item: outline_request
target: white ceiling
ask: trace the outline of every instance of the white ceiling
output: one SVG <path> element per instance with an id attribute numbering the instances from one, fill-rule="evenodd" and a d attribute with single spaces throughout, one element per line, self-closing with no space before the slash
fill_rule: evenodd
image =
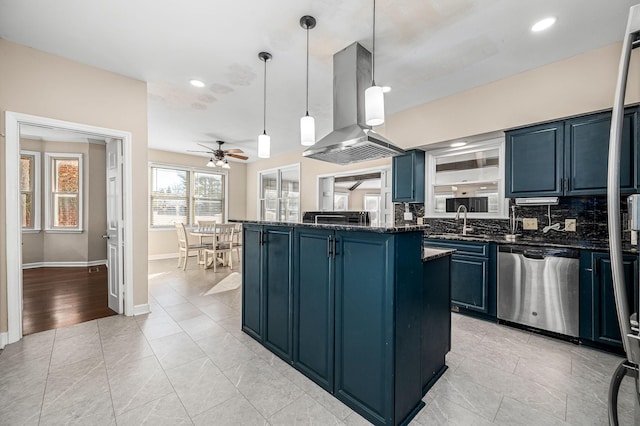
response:
<path id="1" fill-rule="evenodd" d="M 226 148 L 241 148 L 255 160 L 255 140 L 262 131 L 263 64 L 256 55 L 264 49 L 274 55 L 268 64 L 267 131 L 272 136 L 272 156 L 299 148 L 299 119 L 305 112 L 305 32 L 299 25 L 300 16 L 311 13 L 319 23 L 310 33 L 310 114 L 316 117 L 318 140 L 332 129 L 332 54 L 357 40 L 371 50 L 371 0 L 280 0 L 276 1 L 166 0 L 0 0 L 0 38 L 148 82 L 149 147 L 178 152 L 199 148 L 197 143 L 223 139 L 229 142 Z M 623 37 L 628 9 L 639 0 L 377 0 L 376 82 L 393 87 L 386 97 L 387 113 L 392 113 L 615 42 Z M 550 14 L 558 17 L 558 23 L 546 33 L 533 34 L 528 30 L 535 21 Z M 194 77 L 207 83 L 204 89 L 194 88 L 187 82 Z"/>

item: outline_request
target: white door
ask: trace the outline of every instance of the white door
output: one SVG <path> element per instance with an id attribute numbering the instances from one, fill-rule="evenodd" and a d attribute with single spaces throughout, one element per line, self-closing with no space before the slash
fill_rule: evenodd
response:
<path id="1" fill-rule="evenodd" d="M 323 177 L 319 179 L 319 188 L 318 195 L 319 193 L 318 208 L 321 211 L 334 211 L 334 177 Z"/>
<path id="2" fill-rule="evenodd" d="M 102 237 L 107 239 L 108 283 L 108 307 L 119 314 L 123 313 L 123 291 L 124 287 L 123 278 L 123 255 L 122 242 L 123 216 L 122 197 L 123 193 L 122 178 L 122 141 L 117 139 L 108 139 L 106 147 L 107 197 L 107 233 Z"/>
<path id="3" fill-rule="evenodd" d="M 394 226 L 394 206 L 392 200 L 391 185 L 392 187 L 392 174 L 390 169 L 381 170 L 380 209 L 381 213 L 379 225 Z"/>

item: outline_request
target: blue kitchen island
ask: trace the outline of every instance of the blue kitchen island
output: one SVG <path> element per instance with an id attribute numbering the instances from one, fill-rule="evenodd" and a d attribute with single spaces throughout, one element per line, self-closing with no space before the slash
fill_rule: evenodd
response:
<path id="1" fill-rule="evenodd" d="M 243 221 L 243 259 L 242 330 L 372 423 L 380 425 L 407 424 L 424 405 L 422 397 L 446 369 L 445 356 L 450 349 L 451 334 L 449 265 L 451 250 L 424 249 L 422 227 L 378 227 L 302 224 Z"/>

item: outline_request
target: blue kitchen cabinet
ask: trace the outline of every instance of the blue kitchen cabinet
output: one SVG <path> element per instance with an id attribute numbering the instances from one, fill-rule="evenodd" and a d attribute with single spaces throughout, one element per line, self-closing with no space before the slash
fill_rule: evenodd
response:
<path id="1" fill-rule="evenodd" d="M 425 153 L 421 150 L 411 150 L 402 155 L 392 157 L 392 202 L 424 203 L 425 187 Z"/>
<path id="2" fill-rule="evenodd" d="M 274 226 L 258 226 L 245 224 L 243 231 L 243 292 L 242 329 L 253 337 L 259 340 L 274 353 L 289 362 L 292 358 L 292 288 L 293 284 L 292 271 L 293 231 L 292 227 Z"/>
<path id="3" fill-rule="evenodd" d="M 430 239 L 425 239 L 424 246 L 451 248 L 457 250 L 451 257 L 451 305 L 453 309 L 479 313 L 492 317 L 496 317 L 496 285 L 497 279 L 496 248 L 495 244 L 473 242 Z"/>
<path id="4" fill-rule="evenodd" d="M 293 360 L 295 367 L 327 391 L 333 392 L 334 372 L 334 319 L 335 265 L 333 254 L 335 238 L 334 230 L 300 228 L 295 231 L 295 244 L 296 248 L 294 258 L 295 271 L 294 286 L 294 343 Z"/>
<path id="5" fill-rule="evenodd" d="M 262 314 L 263 310 L 262 295 L 263 290 L 261 261 L 263 248 L 262 241 L 263 226 L 253 225 L 244 225 L 242 234 L 243 242 L 243 248 L 242 253 L 243 257 L 242 268 L 243 285 L 242 298 L 242 330 L 257 340 L 262 340 L 263 333 L 262 324 Z"/>
<path id="6" fill-rule="evenodd" d="M 605 112 L 513 130 L 506 132 L 505 161 L 505 196 L 509 198 L 551 196 L 603 195 L 607 190 L 608 153 L 611 112 Z M 621 191 L 625 193 L 635 192 L 640 186 L 638 167 L 640 163 L 638 144 L 638 107 L 625 108 L 621 149 L 620 178 Z"/>
<path id="7" fill-rule="evenodd" d="M 611 264 L 609 253 L 582 251 L 581 256 L 580 297 L 580 338 L 599 344 L 618 348 L 622 348 L 622 343 L 614 297 Z M 634 255 L 623 255 L 623 267 L 627 292 L 630 313 L 635 311 L 634 301 L 638 290 L 638 257 Z"/>
<path id="8" fill-rule="evenodd" d="M 510 131 L 506 133 L 505 154 L 506 158 L 505 165 L 505 195 L 508 198 L 542 196 L 558 196 L 563 195 L 563 152 L 564 122 L 554 122 Z"/>
<path id="9" fill-rule="evenodd" d="M 608 152 L 611 122 L 611 113 L 607 112 L 575 118 L 565 122 L 565 134 L 564 141 L 565 149 L 564 162 L 565 178 L 565 195 L 603 195 L 607 193 Z M 623 119 L 623 126 L 620 163 L 620 192 L 629 193 L 635 192 L 637 187 L 637 172 L 636 168 L 638 163 L 637 128 L 638 113 L 637 108 L 626 109 Z"/>

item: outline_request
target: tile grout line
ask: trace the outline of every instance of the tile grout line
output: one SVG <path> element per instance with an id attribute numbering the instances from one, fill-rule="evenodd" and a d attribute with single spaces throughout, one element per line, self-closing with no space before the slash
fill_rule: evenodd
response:
<path id="1" fill-rule="evenodd" d="M 111 387 L 111 382 L 109 379 L 109 373 L 106 367 L 106 362 L 103 345 L 101 329 L 99 321 L 96 321 L 96 325 L 98 330 L 98 336 L 100 343 L 102 358 L 104 366 L 106 378 L 107 378 L 107 383 L 109 391 L 109 395 L 111 402 L 111 408 L 113 415 L 114 422 L 117 424 L 118 422 L 116 417 L 114 404 L 113 401 L 113 393 Z"/>
<path id="2" fill-rule="evenodd" d="M 54 333 L 53 341 L 50 352 L 49 361 L 49 365 L 47 369 L 47 372 L 45 380 L 45 385 L 42 396 L 42 400 L 40 408 L 40 412 L 38 418 L 38 424 L 40 424 L 42 416 L 42 413 L 44 405 L 44 399 L 48 385 L 48 381 L 50 372 L 53 353 L 56 341 L 57 333 L 57 329 L 54 329 L 53 333 Z M 23 338 L 24 340 L 24 335 Z"/>

